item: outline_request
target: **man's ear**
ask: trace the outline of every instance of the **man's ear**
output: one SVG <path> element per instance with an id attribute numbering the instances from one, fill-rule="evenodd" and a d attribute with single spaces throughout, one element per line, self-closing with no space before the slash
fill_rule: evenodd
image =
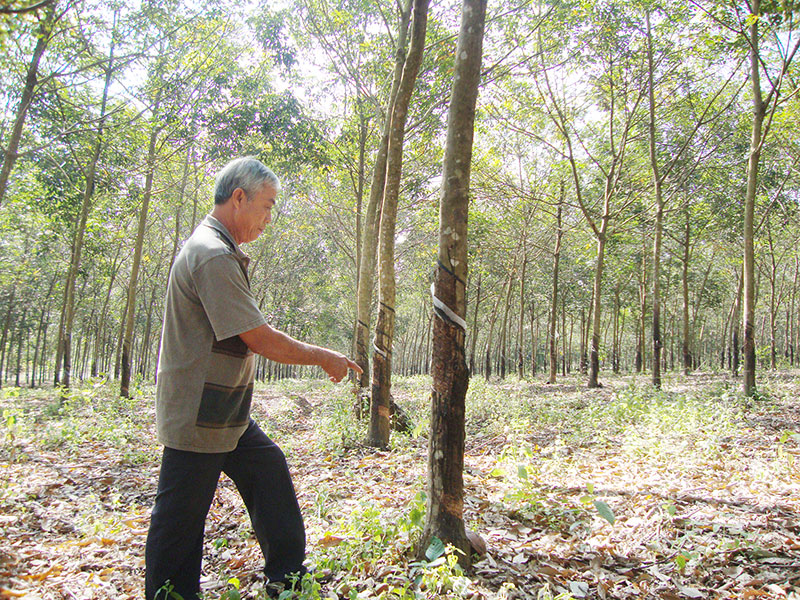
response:
<path id="1" fill-rule="evenodd" d="M 236 187 L 231 195 L 230 201 L 233 202 L 233 207 L 238 208 L 241 206 L 242 202 L 246 201 L 246 194 L 242 188 Z"/>

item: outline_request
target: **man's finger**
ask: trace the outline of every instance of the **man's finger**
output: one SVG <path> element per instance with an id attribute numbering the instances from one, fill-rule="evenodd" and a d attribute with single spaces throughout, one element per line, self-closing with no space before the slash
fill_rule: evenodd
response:
<path id="1" fill-rule="evenodd" d="M 349 358 L 347 359 L 348 363 L 348 367 L 353 370 L 357 373 L 362 375 L 363 371 L 362 368 L 356 363 L 350 359 Z"/>

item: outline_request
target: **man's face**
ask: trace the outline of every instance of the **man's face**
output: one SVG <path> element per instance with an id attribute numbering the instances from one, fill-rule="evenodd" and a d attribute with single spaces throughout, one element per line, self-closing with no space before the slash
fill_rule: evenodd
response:
<path id="1" fill-rule="evenodd" d="M 272 185 L 264 185 L 255 193 L 248 195 L 244 191 L 236 213 L 236 232 L 232 232 L 238 244 L 255 241 L 271 221 L 271 210 L 275 203 L 277 192 Z"/>

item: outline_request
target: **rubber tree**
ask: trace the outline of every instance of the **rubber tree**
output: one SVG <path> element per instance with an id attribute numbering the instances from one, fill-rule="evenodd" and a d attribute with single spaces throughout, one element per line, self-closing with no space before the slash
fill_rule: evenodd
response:
<path id="1" fill-rule="evenodd" d="M 556 334 L 557 322 L 559 271 L 559 265 L 563 235 L 562 218 L 562 209 L 564 201 L 564 186 L 561 182 L 559 198 L 556 210 L 556 237 L 554 247 L 552 252 L 553 258 L 553 269 L 552 278 L 551 301 L 548 330 L 549 364 L 549 377 L 548 382 L 552 384 L 556 383 L 556 379 L 558 366 L 558 354 Z"/>
<path id="2" fill-rule="evenodd" d="M 382 3 L 360 5 L 364 14 L 350 14 L 351 6 L 340 9 L 340 3 L 297 0 L 298 27 L 294 35 L 320 46 L 329 59 L 330 67 L 348 90 L 352 87 L 354 99 L 351 103 L 356 109 L 359 122 L 357 172 L 354 176 L 357 205 L 356 210 L 356 316 L 354 326 L 354 359 L 363 369 L 357 383 L 362 390 L 368 390 L 370 378 L 369 359 L 369 340 L 372 321 L 380 214 L 385 186 L 387 156 L 391 126 L 391 114 L 406 59 L 412 0 L 403 0 L 395 5 Z M 366 29 L 381 30 L 366 18 L 367 14 L 374 15 L 389 28 L 393 10 L 397 17 L 397 30 L 384 32 L 393 45 L 394 66 L 388 95 L 383 99 L 373 88 L 382 88 L 381 82 L 370 79 L 375 70 L 363 48 L 378 43 Z M 382 129 L 375 151 L 366 206 L 361 206 L 365 186 L 364 175 L 368 147 L 367 121 L 371 119 L 370 111 Z"/>
<path id="3" fill-rule="evenodd" d="M 76 226 L 71 258 L 66 281 L 63 327 L 59 341 L 63 370 L 60 383 L 65 389 L 69 389 L 71 382 L 72 356 L 72 332 L 75 313 L 75 287 L 78 271 L 81 265 L 81 258 L 86 227 L 95 189 L 97 165 L 99 161 L 104 141 L 104 129 L 107 116 L 106 107 L 114 69 L 114 49 L 116 25 L 112 29 L 112 37 L 109 51 L 108 62 L 104 65 L 105 75 L 97 129 L 94 140 L 91 155 L 84 169 L 85 180 L 80 212 Z"/>
<path id="4" fill-rule="evenodd" d="M 379 311 L 375 330 L 369 429 L 366 442 L 372 447 L 386 447 L 389 441 L 390 423 L 390 400 L 392 352 L 395 316 L 395 277 L 394 254 L 396 216 L 402 170 L 403 146 L 409 105 L 423 56 L 427 26 L 429 0 L 413 0 L 410 42 L 395 100 L 391 113 L 391 122 L 386 165 L 386 173 L 380 222 L 379 241 Z"/>
<path id="5" fill-rule="evenodd" d="M 418 551 L 423 556 L 439 543 L 450 544 L 462 552 L 458 557 L 463 566 L 469 566 L 472 557 L 463 517 L 464 494 L 463 481 L 465 430 L 465 399 L 469 381 L 469 373 L 465 357 L 467 256 L 467 230 L 470 174 L 476 106 L 480 76 L 486 6 L 486 0 L 463 0 L 462 17 L 455 58 L 454 77 L 449 109 L 439 214 L 439 245 L 433 294 L 436 316 L 434 320 L 434 345 L 432 362 L 431 425 L 429 437 L 426 513 L 426 520 Z"/>
<path id="6" fill-rule="evenodd" d="M 777 44 L 788 44 L 780 49 L 777 75 L 766 71 L 766 56 L 761 54 L 765 36 L 761 32 L 761 24 L 766 16 L 778 17 L 780 23 L 786 23 L 791 28 L 796 21 L 790 8 L 785 20 L 781 19 L 781 8 L 770 15 L 763 14 L 761 0 L 750 0 L 745 7 L 749 13 L 744 21 L 748 28 L 742 30 L 742 35 L 746 36 L 749 47 L 751 88 L 753 104 L 750 148 L 747 166 L 747 183 L 744 206 L 743 236 L 744 240 L 743 261 L 743 302 L 742 306 L 743 326 L 743 393 L 751 397 L 756 390 L 755 303 L 756 305 L 754 237 L 755 207 L 759 181 L 759 169 L 763 145 L 778 107 L 785 76 L 800 47 L 800 40 L 788 35 L 774 35 Z M 762 86 L 762 69 L 765 70 L 766 94 Z"/>
<path id="7" fill-rule="evenodd" d="M 145 230 L 153 187 L 153 182 L 156 168 L 157 144 L 161 127 L 159 123 L 159 114 L 163 88 L 158 86 L 152 108 L 149 139 L 145 167 L 145 182 L 139 214 L 136 238 L 130 276 L 128 284 L 123 335 L 121 349 L 120 395 L 125 398 L 130 397 L 130 385 L 132 365 L 132 351 L 137 284 L 143 249 Z"/>
<path id="8" fill-rule="evenodd" d="M 559 53 L 552 54 L 550 39 L 545 43 L 543 31 L 539 33 L 538 47 L 540 51 L 541 76 L 534 81 L 544 113 L 556 130 L 564 149 L 556 149 L 569 164 L 577 203 L 596 241 L 596 253 L 590 321 L 591 325 L 588 388 L 601 387 L 599 380 L 602 313 L 602 298 L 606 249 L 611 235 L 622 226 L 614 221 L 632 204 L 633 196 L 622 197 L 619 193 L 623 180 L 631 174 L 627 168 L 629 146 L 636 133 L 640 115 L 640 109 L 646 90 L 637 84 L 641 68 L 630 36 L 635 28 L 622 13 L 605 8 L 592 16 L 575 41 L 582 44 L 595 58 L 584 92 L 571 82 L 550 74 L 548 61 L 562 62 Z M 592 116 L 593 124 L 589 126 L 579 108 L 586 99 L 574 96 L 581 93 L 589 94 L 599 104 L 597 114 Z M 597 182 L 592 186 L 587 185 L 587 178 Z M 587 173 L 587 165 L 594 165 L 592 171 Z"/>
<path id="9" fill-rule="evenodd" d="M 669 13 L 670 7 L 646 7 L 643 27 L 646 45 L 648 113 L 647 123 L 649 160 L 652 180 L 653 203 L 652 237 L 652 384 L 657 388 L 661 387 L 662 353 L 663 349 L 661 311 L 662 306 L 661 275 L 665 212 L 671 200 L 679 194 L 686 198 L 684 183 L 702 166 L 703 158 L 713 144 L 715 125 L 721 117 L 730 113 L 731 106 L 739 96 L 734 82 L 737 77 L 738 69 L 729 69 L 731 74 L 708 87 L 706 82 L 700 83 L 686 71 L 686 55 L 697 56 L 696 45 L 697 36 L 703 37 L 704 32 L 698 32 L 689 25 L 692 15 L 689 10 L 674 19 L 658 19 L 655 28 L 651 23 L 651 11 L 659 10 L 663 14 Z M 640 335 L 644 337 L 644 316 L 646 307 L 645 268 L 642 272 L 642 322 Z M 702 70 L 705 64 L 710 71 L 720 59 L 711 52 L 697 67 Z M 677 25 L 686 33 L 680 36 L 674 35 Z"/>
<path id="10" fill-rule="evenodd" d="M 370 380 L 369 357 L 369 342 L 378 245 L 379 226 L 385 188 L 389 140 L 391 132 L 391 116 L 392 108 L 396 100 L 405 62 L 407 49 L 408 28 L 411 12 L 411 0 L 406 0 L 406 4 L 400 15 L 394 77 L 388 102 L 382 135 L 380 140 L 371 178 L 370 193 L 365 213 L 361 243 L 357 293 L 357 312 L 355 328 L 355 362 L 363 369 L 358 386 L 367 389 Z"/>
<path id="11" fill-rule="evenodd" d="M 27 67 L 24 84 L 11 131 L 7 139 L 3 141 L 5 148 L 3 152 L 3 161 L 0 170 L 0 205 L 2 204 L 7 188 L 9 178 L 17 158 L 24 125 L 37 85 L 39 77 L 39 65 L 52 36 L 53 25 L 57 18 L 54 8 L 54 2 L 44 5 L 43 15 L 39 19 L 39 24 L 36 34 L 36 44 Z"/>
<path id="12" fill-rule="evenodd" d="M 663 346 L 661 335 L 661 307 L 660 274 L 664 209 L 664 199 L 662 191 L 662 181 L 659 171 L 659 165 L 656 152 L 656 127 L 655 116 L 656 110 L 654 78 L 653 39 L 649 9 L 645 15 L 647 38 L 648 82 L 648 130 L 649 152 L 652 174 L 655 205 L 655 214 L 653 236 L 653 285 L 652 330 L 653 349 L 652 362 L 652 385 L 657 388 L 661 388 L 661 353 Z"/>

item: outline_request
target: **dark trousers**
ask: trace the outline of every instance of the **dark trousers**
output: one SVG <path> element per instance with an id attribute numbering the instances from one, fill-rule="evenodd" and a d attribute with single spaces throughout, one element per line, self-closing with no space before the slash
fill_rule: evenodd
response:
<path id="1" fill-rule="evenodd" d="M 279 581 L 292 573 L 305 571 L 302 563 L 305 556 L 305 530 L 285 457 L 280 448 L 251 420 L 236 447 L 232 452 L 207 454 L 164 448 L 157 492 L 146 543 L 146 596 L 147 600 L 167 598 L 165 583 L 169 581 L 173 590 L 187 600 L 197 599 L 199 591 L 205 521 L 222 471 L 233 480 L 247 508 L 257 538 L 266 560 L 265 573 L 270 581 Z"/>

